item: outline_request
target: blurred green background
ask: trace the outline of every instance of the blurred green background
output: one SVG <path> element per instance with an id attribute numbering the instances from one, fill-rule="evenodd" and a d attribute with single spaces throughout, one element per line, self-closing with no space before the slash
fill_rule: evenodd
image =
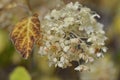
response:
<path id="1" fill-rule="evenodd" d="M 25 0 L 0 0 L 0 80 L 120 80 L 120 0 Z M 52 9 L 57 7 L 58 5 L 62 5 L 66 4 L 70 2 L 74 2 L 78 1 L 85 6 L 86 6 L 97 12 L 101 17 L 100 19 L 96 19 L 101 23 L 104 24 L 104 29 L 108 38 L 106 42 L 106 46 L 108 47 L 108 51 L 103 59 L 100 59 L 94 63 L 90 65 L 89 66 L 94 70 L 91 72 L 78 72 L 73 70 L 77 63 L 73 62 L 73 67 L 69 67 L 65 69 L 50 67 L 48 67 L 47 58 L 45 57 L 41 57 L 38 53 L 38 49 L 34 47 L 34 53 L 28 60 L 24 60 L 21 56 L 21 55 L 17 53 L 10 39 L 9 34 L 16 23 L 17 22 L 28 15 L 28 7 L 30 4 L 33 12 L 37 12 L 41 15 L 40 16 L 41 21 L 45 14 L 46 13 Z"/>

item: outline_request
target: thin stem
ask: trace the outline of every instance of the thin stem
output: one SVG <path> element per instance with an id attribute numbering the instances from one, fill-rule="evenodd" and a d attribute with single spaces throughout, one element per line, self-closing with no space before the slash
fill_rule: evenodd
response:
<path id="1" fill-rule="evenodd" d="M 26 0 L 26 4 L 27 4 L 29 11 L 30 16 L 31 15 L 33 10 L 32 9 L 31 5 L 30 4 L 30 0 Z"/>

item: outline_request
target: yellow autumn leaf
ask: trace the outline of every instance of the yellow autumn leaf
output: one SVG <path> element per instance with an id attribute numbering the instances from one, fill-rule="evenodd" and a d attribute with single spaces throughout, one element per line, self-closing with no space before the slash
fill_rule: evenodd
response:
<path id="1" fill-rule="evenodd" d="M 39 15 L 35 14 L 33 16 L 26 18 L 16 24 L 16 25 L 13 29 L 13 30 L 10 35 L 13 42 L 18 52 L 19 51 L 25 59 L 27 59 L 29 55 L 32 51 L 33 46 L 35 42 L 36 42 L 40 35 L 40 22 L 38 18 L 38 16 Z"/>

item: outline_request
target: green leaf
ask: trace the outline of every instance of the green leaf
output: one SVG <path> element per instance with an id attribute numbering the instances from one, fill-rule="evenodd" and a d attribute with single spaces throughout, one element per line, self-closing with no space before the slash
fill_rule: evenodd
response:
<path id="1" fill-rule="evenodd" d="M 11 79 L 9 80 L 31 80 L 31 78 L 29 74 L 25 68 L 23 67 L 18 67 L 11 73 L 9 78 Z"/>

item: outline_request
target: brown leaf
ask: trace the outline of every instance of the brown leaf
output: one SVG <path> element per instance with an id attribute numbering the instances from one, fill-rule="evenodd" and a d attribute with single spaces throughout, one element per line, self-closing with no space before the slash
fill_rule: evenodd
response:
<path id="1" fill-rule="evenodd" d="M 10 35 L 13 42 L 16 48 L 22 55 L 25 59 L 27 59 L 29 55 L 32 51 L 33 46 L 35 42 L 36 42 L 40 35 L 40 22 L 38 18 L 38 16 L 39 15 L 35 14 L 33 16 L 26 18 L 21 21 L 17 23 Z"/>

